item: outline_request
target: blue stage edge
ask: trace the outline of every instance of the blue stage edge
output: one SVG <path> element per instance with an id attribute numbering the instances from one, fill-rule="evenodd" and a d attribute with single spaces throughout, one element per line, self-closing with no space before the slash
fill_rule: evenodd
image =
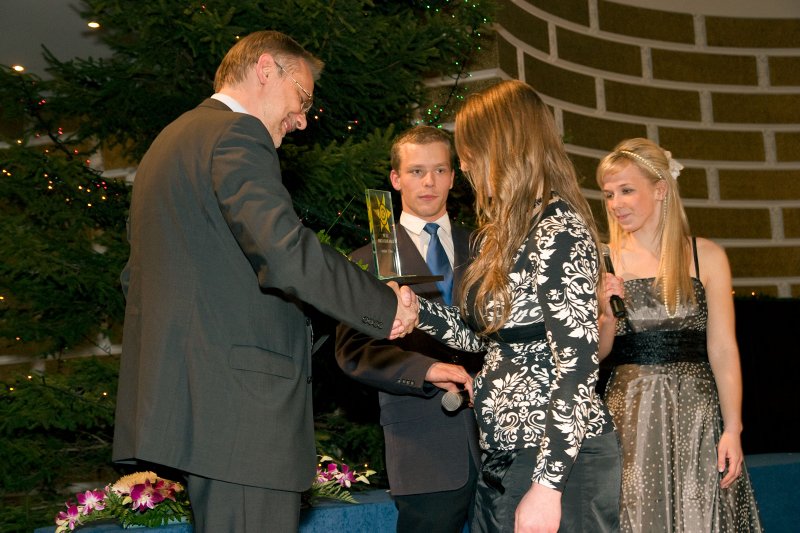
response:
<path id="1" fill-rule="evenodd" d="M 746 462 L 755 493 L 765 531 L 772 533 L 795 533 L 800 523 L 800 505 L 797 488 L 800 484 L 800 453 L 778 453 L 774 454 L 760 454 L 747 456 Z M 310 509 L 304 509 L 301 514 L 300 533 L 394 533 L 397 516 L 397 512 L 389 494 L 384 489 L 353 493 L 359 504 L 348 504 L 324 500 Z M 172 524 L 167 526 L 152 528 L 136 528 L 137 533 L 194 533 L 191 524 Z M 112 524 L 90 525 L 75 530 L 81 533 L 118 533 L 129 531 Z M 35 533 L 54 533 L 55 526 L 36 528 Z"/>

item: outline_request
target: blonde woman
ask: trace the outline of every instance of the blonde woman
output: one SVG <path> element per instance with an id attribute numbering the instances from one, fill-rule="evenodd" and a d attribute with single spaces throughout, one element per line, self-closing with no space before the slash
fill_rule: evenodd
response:
<path id="1" fill-rule="evenodd" d="M 456 116 L 455 141 L 461 164 L 475 191 L 478 222 L 476 258 L 466 272 L 461 289 L 466 296 L 460 307 L 449 307 L 419 298 L 421 328 L 456 348 L 473 351 L 488 350 L 483 366 L 474 383 L 474 402 L 483 460 L 476 496 L 476 512 L 471 531 L 534 532 L 595 532 L 617 531 L 620 475 L 619 447 L 610 416 L 594 389 L 598 375 L 597 287 L 599 264 L 593 220 L 549 110 L 529 84 L 506 80 L 468 98 Z"/>
<path id="2" fill-rule="evenodd" d="M 709 240 L 692 237 L 679 195 L 677 178 L 682 167 L 670 154 L 648 139 L 637 138 L 623 141 L 598 164 L 597 181 L 604 195 L 610 233 L 610 256 L 618 277 L 606 274 L 600 322 L 600 357 L 608 356 L 613 369 L 605 397 L 620 435 L 623 454 L 623 482 L 620 528 L 627 532 L 737 532 L 761 531 L 760 521 L 744 463 L 740 437 L 742 385 L 738 350 L 735 335 L 730 267 L 724 249 Z M 622 296 L 628 316 L 615 320 L 609 301 L 611 295 Z"/>

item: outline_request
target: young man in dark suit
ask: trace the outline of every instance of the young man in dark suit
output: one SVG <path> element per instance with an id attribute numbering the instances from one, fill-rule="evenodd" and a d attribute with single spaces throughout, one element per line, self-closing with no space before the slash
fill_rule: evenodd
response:
<path id="1" fill-rule="evenodd" d="M 397 341 L 381 341 L 370 338 L 344 324 L 337 329 L 336 359 L 345 373 L 358 381 L 379 388 L 380 415 L 385 437 L 387 470 L 391 492 L 398 510 L 397 532 L 460 533 L 471 514 L 477 472 L 480 462 L 474 413 L 467 407 L 450 413 L 441 406 L 445 391 L 472 390 L 472 376 L 481 366 L 481 356 L 452 350 L 421 331 L 416 331 Z M 429 126 L 417 126 L 401 134 L 392 145 L 391 184 L 401 195 L 402 209 L 397 234 L 398 247 L 403 274 L 432 274 L 432 268 L 426 262 L 431 248 L 438 240 L 442 245 L 450 271 L 444 275 L 446 286 L 429 283 L 411 286 L 415 292 L 424 297 L 456 305 L 459 299 L 457 288 L 469 256 L 469 233 L 451 222 L 446 212 L 446 201 L 454 180 L 454 152 L 450 135 L 445 131 Z M 353 252 L 351 259 L 362 261 L 375 269 L 371 245 Z"/>
<path id="2" fill-rule="evenodd" d="M 381 338 L 407 334 L 416 323 L 415 313 L 401 305 L 397 286 L 389 287 L 348 262 L 338 251 L 320 244 L 314 232 L 301 224 L 281 177 L 277 150 L 286 134 L 306 127 L 314 86 L 323 64 L 289 37 L 274 31 L 258 31 L 239 40 L 224 57 L 215 76 L 215 94 L 167 126 L 153 143 L 137 168 L 129 220 L 130 257 L 121 277 L 126 303 L 113 456 L 116 461 L 162 465 L 185 472 L 197 532 L 297 532 L 301 493 L 311 486 L 316 467 L 311 390 L 312 329 L 300 302 L 305 302 L 365 334 Z"/>

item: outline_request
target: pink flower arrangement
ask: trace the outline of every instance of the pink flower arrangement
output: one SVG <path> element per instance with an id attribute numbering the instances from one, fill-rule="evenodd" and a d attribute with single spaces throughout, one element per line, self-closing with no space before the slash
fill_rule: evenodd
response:
<path id="1" fill-rule="evenodd" d="M 75 494 L 75 501 L 66 501 L 66 510 L 59 512 L 55 518 L 55 533 L 66 533 L 88 523 L 100 520 L 117 521 L 125 528 L 136 526 L 154 527 L 172 522 L 191 522 L 191 509 L 187 493 L 180 483 L 158 477 L 154 472 L 146 471 L 124 476 L 114 483 L 106 486 L 103 490 L 89 490 Z M 316 475 L 306 499 L 311 504 L 321 498 L 357 503 L 348 490 L 358 483 L 369 484 L 368 477 L 376 472 L 372 470 L 356 471 L 345 464 L 336 462 L 332 457 L 324 455 L 320 457 Z"/>
<path id="2" fill-rule="evenodd" d="M 352 503 L 357 503 L 348 490 L 356 483 L 369 484 L 368 477 L 376 472 L 367 468 L 362 472 L 356 472 L 347 465 L 338 463 L 330 456 L 324 455 L 320 457 L 317 468 L 317 472 L 308 498 L 311 504 L 316 500 L 322 498 L 332 499 Z"/>
<path id="3" fill-rule="evenodd" d="M 66 502 L 66 511 L 59 512 L 55 519 L 56 527 L 55 533 L 65 533 L 87 523 L 99 520 L 116 520 L 124 527 L 137 525 L 151 527 L 177 521 L 190 521 L 191 513 L 189 502 L 183 486 L 179 483 L 158 477 L 154 472 L 136 472 L 123 477 L 115 483 L 107 486 L 102 490 L 89 490 L 76 494 L 77 505 L 70 501 Z"/>

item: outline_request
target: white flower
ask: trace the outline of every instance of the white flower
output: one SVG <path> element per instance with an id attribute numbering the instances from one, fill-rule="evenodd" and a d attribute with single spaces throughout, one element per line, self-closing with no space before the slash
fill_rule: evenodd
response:
<path id="1" fill-rule="evenodd" d="M 681 163 L 672 158 L 671 152 L 664 150 L 665 154 L 667 158 L 669 171 L 672 177 L 677 180 L 679 176 L 681 171 L 684 167 Z"/>
<path id="2" fill-rule="evenodd" d="M 138 484 L 143 484 L 147 481 L 155 484 L 159 477 L 153 472 L 149 471 L 140 471 L 122 477 L 115 483 L 111 486 L 111 490 L 120 495 L 128 495 L 133 487 Z"/>

